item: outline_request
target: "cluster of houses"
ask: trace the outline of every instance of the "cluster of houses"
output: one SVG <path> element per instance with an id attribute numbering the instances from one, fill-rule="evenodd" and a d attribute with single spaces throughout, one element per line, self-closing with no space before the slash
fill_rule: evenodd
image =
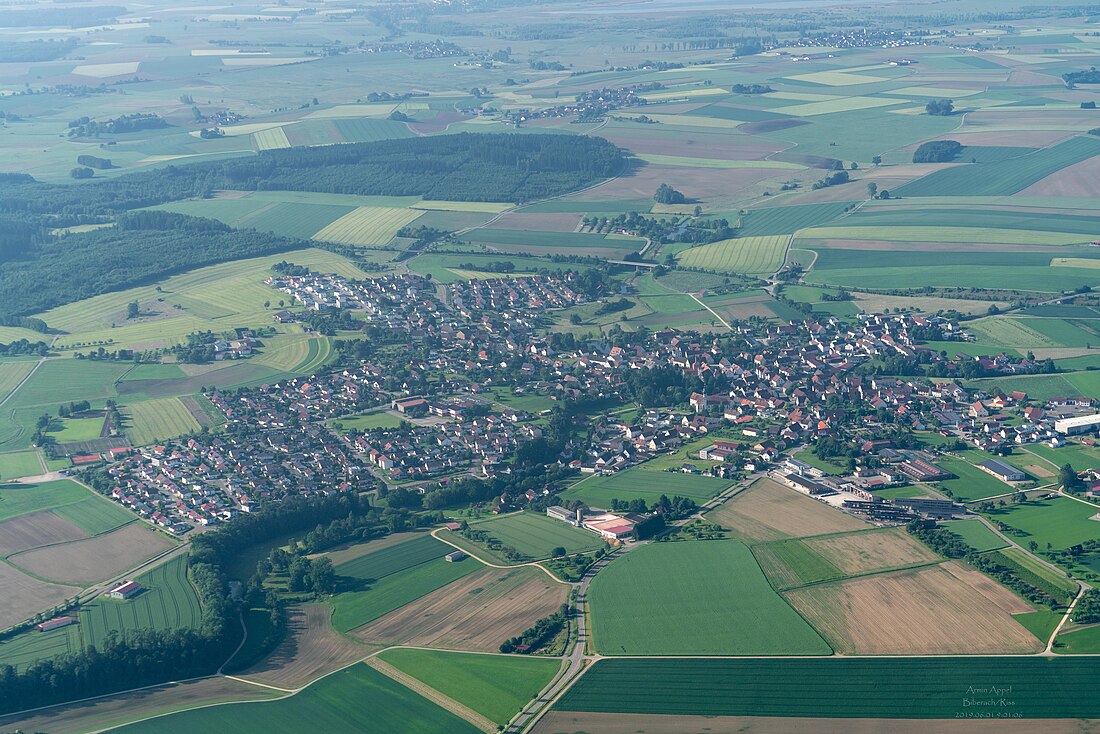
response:
<path id="1" fill-rule="evenodd" d="M 370 430 L 351 440 L 351 446 L 387 477 L 394 480 L 420 479 L 464 469 L 485 477 L 495 476 L 521 442 L 541 437 L 544 432 L 536 425 L 508 419 L 498 413 L 491 413 L 465 420 L 443 421 L 430 425 Z"/>
<path id="2" fill-rule="evenodd" d="M 456 312 L 469 318 L 481 311 L 529 310 L 539 311 L 551 308 L 565 308 L 583 303 L 588 299 L 571 287 L 573 275 L 563 277 L 541 276 L 518 277 L 461 281 L 451 284 L 448 288 L 449 301 Z"/>
<path id="3" fill-rule="evenodd" d="M 582 118 L 590 118 L 598 117 L 612 110 L 646 105 L 649 101 L 644 97 L 645 93 L 662 89 L 664 85 L 654 82 L 637 85 L 630 85 L 621 87 L 592 89 L 577 95 L 574 101 L 554 104 L 537 109 L 525 109 L 504 111 L 503 120 L 519 126 L 528 121 L 541 118 L 562 118 L 576 115 Z"/>
<path id="4" fill-rule="evenodd" d="M 310 273 L 306 275 L 279 275 L 270 277 L 265 281 L 269 286 L 286 293 L 312 313 L 340 310 L 353 310 L 369 323 L 388 329 L 409 331 L 423 335 L 428 327 L 442 322 L 441 305 L 434 295 L 435 289 L 431 282 L 422 277 L 408 274 L 391 275 L 356 281 L 350 281 L 337 275 Z M 284 311 L 275 315 L 285 320 Z"/>
<path id="5" fill-rule="evenodd" d="M 252 433 L 236 432 L 189 438 L 176 443 L 148 446 L 106 467 L 110 497 L 156 525 L 179 535 L 193 528 L 229 521 L 240 512 L 249 512 L 265 501 L 277 501 L 289 495 L 312 495 L 366 490 L 374 483 L 359 454 L 324 426 L 310 423 L 293 429 L 276 429 Z"/>

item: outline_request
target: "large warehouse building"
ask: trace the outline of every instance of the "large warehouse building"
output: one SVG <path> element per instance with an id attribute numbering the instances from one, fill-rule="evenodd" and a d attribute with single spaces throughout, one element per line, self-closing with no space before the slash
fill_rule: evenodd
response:
<path id="1" fill-rule="evenodd" d="M 1055 430 L 1059 433 L 1066 435 L 1071 435 L 1095 432 L 1100 429 L 1100 414 L 1081 416 L 1066 418 L 1055 421 Z"/>

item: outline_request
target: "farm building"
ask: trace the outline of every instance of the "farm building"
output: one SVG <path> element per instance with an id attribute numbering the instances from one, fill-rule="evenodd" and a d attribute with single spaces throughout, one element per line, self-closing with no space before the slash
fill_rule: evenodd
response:
<path id="1" fill-rule="evenodd" d="M 62 616 L 37 624 L 36 629 L 42 632 L 46 632 L 64 627 L 75 623 L 76 619 L 69 616 Z"/>
<path id="2" fill-rule="evenodd" d="M 1080 416 L 1056 420 L 1054 426 L 1056 432 L 1066 435 L 1073 435 L 1094 432 L 1100 429 L 1100 414 L 1094 414 L 1094 415 Z"/>
<path id="3" fill-rule="evenodd" d="M 107 595 L 109 598 L 122 600 L 127 599 L 135 595 L 142 590 L 141 585 L 133 581 L 129 581 L 120 585 L 109 591 Z"/>
<path id="4" fill-rule="evenodd" d="M 953 501 L 924 498 L 899 498 L 894 500 L 895 504 L 903 506 L 926 517 L 937 519 L 948 519 L 952 517 L 957 509 Z"/>
<path id="5" fill-rule="evenodd" d="M 999 460 L 992 459 L 981 462 L 978 466 L 985 471 L 990 474 L 1005 482 L 1023 481 L 1026 477 L 1025 473 L 1017 468 Z"/>
<path id="6" fill-rule="evenodd" d="M 455 550 L 445 555 L 445 560 L 448 562 L 457 562 L 462 560 L 466 558 L 467 554 L 460 550 Z"/>
<path id="7" fill-rule="evenodd" d="M 579 526 L 582 520 L 582 516 L 580 512 L 575 512 L 561 506 L 552 506 L 547 508 L 546 512 L 547 516 L 567 523 L 574 526 Z"/>
<path id="8" fill-rule="evenodd" d="M 610 513 L 606 513 L 587 518 L 583 521 L 582 527 L 597 533 L 608 539 L 620 539 L 630 536 L 633 532 L 635 523 L 629 519 Z"/>
<path id="9" fill-rule="evenodd" d="M 782 481 L 792 488 L 811 496 L 830 495 L 836 494 L 836 491 L 825 485 L 797 474 L 787 474 L 782 476 Z"/>

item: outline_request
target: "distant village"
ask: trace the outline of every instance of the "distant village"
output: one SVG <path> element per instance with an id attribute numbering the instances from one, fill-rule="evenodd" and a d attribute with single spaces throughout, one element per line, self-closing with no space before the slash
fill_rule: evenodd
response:
<path id="1" fill-rule="evenodd" d="M 613 474 L 678 451 L 685 459 L 667 470 L 736 480 L 763 472 L 796 490 L 877 522 L 898 523 L 918 517 L 949 517 L 965 510 L 948 498 L 881 496 L 874 491 L 952 477 L 938 462 L 942 449 L 910 440 L 916 432 L 941 438 L 935 443 L 972 447 L 997 455 L 1040 441 L 1056 447 L 1072 436 L 1100 430 L 1095 401 L 1073 397 L 1037 404 L 1024 393 L 987 393 L 960 386 L 966 376 L 1024 374 L 1037 368 L 1028 358 L 965 354 L 969 336 L 961 324 L 942 317 L 895 314 L 863 314 L 851 323 L 827 316 L 786 323 L 735 323 L 731 333 L 707 335 L 674 329 L 621 334 L 614 340 L 564 338 L 545 329 L 547 312 L 586 302 L 572 274 L 527 276 L 456 283 L 442 287 L 417 275 L 393 275 L 357 281 L 312 272 L 301 276 L 278 275 L 266 281 L 298 305 L 273 315 L 280 322 L 344 310 L 403 343 L 407 358 L 398 371 L 385 362 L 344 360 L 314 375 L 227 392 L 211 389 L 205 396 L 225 416 L 226 430 L 136 449 L 115 449 L 92 459 L 103 462 L 89 474 L 99 490 L 159 526 L 176 533 L 228 521 L 263 504 L 293 495 L 371 491 L 383 486 L 405 486 L 421 494 L 457 478 L 507 478 L 519 447 L 547 437 L 546 409 L 534 413 L 508 406 L 516 398 L 538 398 L 557 406 L 595 404 L 636 405 L 636 410 L 578 412 L 570 418 L 580 429 L 548 461 L 574 474 Z M 945 376 L 936 380 L 882 376 L 869 368 L 893 359 L 915 359 Z M 555 486 L 496 498 L 494 509 L 554 505 Z M 654 379 L 698 386 L 670 405 L 643 392 Z M 991 459 L 978 467 L 1005 483 L 1006 495 L 1027 477 L 1010 463 Z M 826 472 L 799 458 L 807 449 L 827 458 L 830 446 L 848 473 Z M 386 419 L 376 427 L 339 431 L 339 419 L 368 412 Z M 956 357 L 922 345 L 925 340 L 959 342 Z"/>

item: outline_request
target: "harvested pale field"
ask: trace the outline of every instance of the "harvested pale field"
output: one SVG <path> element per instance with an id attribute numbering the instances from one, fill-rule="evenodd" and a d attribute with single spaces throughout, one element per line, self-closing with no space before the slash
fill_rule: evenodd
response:
<path id="1" fill-rule="evenodd" d="M 1048 478 L 1056 475 L 1055 473 L 1048 468 L 1037 464 L 1031 464 L 1023 467 L 1025 471 L 1034 476 L 1040 478 Z"/>
<path id="2" fill-rule="evenodd" d="M 583 215 L 576 213 L 537 213 L 509 212 L 496 219 L 492 226 L 496 228 L 508 230 L 521 230 L 567 232 L 574 232 L 581 221 Z"/>
<path id="3" fill-rule="evenodd" d="M 798 241 L 802 243 L 813 242 L 819 247 L 834 249 L 879 251 L 970 252 L 1038 252 L 1049 253 L 1053 258 L 1064 252 L 1061 245 L 992 244 L 972 242 L 968 243 L 936 242 L 917 240 L 907 240 L 887 241 L 875 239 L 864 240 L 837 238 L 799 237 Z"/>
<path id="4" fill-rule="evenodd" d="M 40 577 L 63 583 L 78 584 L 89 584 L 111 578 L 174 546 L 168 538 L 141 522 L 133 522 L 111 532 L 97 536 L 28 551 L 9 558 L 12 563 Z"/>
<path id="5" fill-rule="evenodd" d="M 238 675 L 242 678 L 281 688 L 298 688 L 366 656 L 371 651 L 337 632 L 330 625 L 331 608 L 326 605 L 318 604 L 299 605 L 287 608 L 288 622 L 286 637 L 266 659 Z"/>
<path id="6" fill-rule="evenodd" d="M 866 529 L 868 525 L 862 521 L 769 479 L 761 479 L 707 515 L 708 519 L 729 529 L 749 543 Z"/>
<path id="7" fill-rule="evenodd" d="M 555 582 L 539 569 L 524 567 L 508 570 L 487 568 L 460 579 L 352 632 L 354 637 L 370 643 L 401 644 L 459 650 L 495 652 L 504 640 L 519 635 L 536 621 L 552 613 L 568 598 L 569 586 Z"/>
<path id="8" fill-rule="evenodd" d="M 1018 193 L 1019 196 L 1094 197 L 1100 196 L 1100 155 L 1068 166 L 1036 182 Z"/>
<path id="9" fill-rule="evenodd" d="M 812 732 L 816 734 L 879 734 L 886 731 L 896 734 L 1032 734 L 1038 730 L 1048 734 L 1100 734 L 1100 721 L 1061 719 L 992 719 L 870 719 L 781 717 L 699 716 L 551 711 L 541 719 L 533 730 L 533 734 L 640 734 L 789 734 L 793 732 Z"/>
<path id="10" fill-rule="evenodd" d="M 969 579 L 965 581 L 946 563 L 938 566 L 862 577 L 838 582 L 821 584 L 788 592 L 783 596 L 842 654 L 888 655 L 977 654 L 1018 654 L 1036 652 L 1043 646 L 1034 636 L 1012 618 L 1002 598 L 995 603 L 983 592 L 972 587 Z"/>
<path id="11" fill-rule="evenodd" d="M 371 246 L 381 246 L 387 244 L 399 230 L 421 216 L 423 211 L 392 207 L 373 207 L 366 206 L 356 208 L 349 213 L 332 222 L 313 235 L 312 239 L 350 245 Z"/>
<path id="12" fill-rule="evenodd" d="M 653 193 L 661 183 L 667 183 L 680 191 L 691 201 L 707 201 L 716 197 L 726 197 L 748 188 L 760 181 L 780 175 L 790 174 L 786 171 L 766 168 L 717 169 L 647 165 L 635 168 L 626 174 L 585 192 L 585 200 L 593 202 L 595 209 L 599 201 L 630 199 L 652 199 Z"/>
<path id="13" fill-rule="evenodd" d="M 5 563 L 0 563 L 0 589 L 4 590 L 0 598 L 0 629 L 6 628 L 30 617 L 44 609 L 53 606 L 67 598 L 74 596 L 80 590 L 73 586 L 65 586 L 38 581 Z"/>
<path id="14" fill-rule="evenodd" d="M 60 705 L 38 710 L 28 715 L 14 714 L 0 718 L 0 730 L 48 731 L 52 734 L 83 734 L 90 731 L 98 731 L 157 715 L 221 702 L 266 700 L 282 695 L 275 691 L 223 677 L 212 677 L 183 683 L 171 683 L 137 691 L 113 695 L 73 704 Z"/>
<path id="15" fill-rule="evenodd" d="M 72 73 L 76 75 L 98 78 L 107 78 L 121 75 L 134 74 L 138 72 L 140 64 L 137 60 L 130 62 L 124 62 L 97 64 L 89 64 L 79 65 L 74 68 Z"/>
<path id="16" fill-rule="evenodd" d="M 938 140 L 953 140 L 965 146 L 1039 147 L 1046 147 L 1062 141 L 1069 137 L 1073 133 L 1065 131 L 1050 130 L 1030 131 L 1004 130 L 995 130 L 991 131 L 963 131 L 948 133 L 933 139 Z M 917 145 L 912 145 L 902 150 L 909 150 L 916 149 Z M 969 160 L 965 155 L 964 150 L 963 160 Z"/>
<path id="17" fill-rule="evenodd" d="M 660 136 L 648 137 L 638 133 L 622 131 L 601 132 L 601 136 L 635 154 L 653 154 L 705 158 L 720 160 L 762 160 L 775 153 L 791 147 L 789 143 L 744 135 L 715 134 L 699 130 L 684 131 L 676 136 Z"/>
<path id="18" fill-rule="evenodd" d="M 956 561 L 948 561 L 941 566 L 972 589 L 980 593 L 999 608 L 1010 614 L 1022 614 L 1036 611 L 1030 604 L 999 583 L 969 565 Z"/>
<path id="19" fill-rule="evenodd" d="M 358 543 L 341 547 L 321 553 L 311 555 L 310 558 L 325 556 L 330 558 L 334 566 L 338 566 L 344 563 L 404 542 L 423 535 L 424 533 L 405 532 L 392 534 L 363 543 Z"/>
<path id="20" fill-rule="evenodd" d="M 16 517 L 0 523 L 0 558 L 6 556 L 40 546 L 77 540 L 88 537 L 87 533 L 75 525 L 48 510 L 44 510 Z"/>
<path id="21" fill-rule="evenodd" d="M 849 183 L 821 188 L 815 191 L 810 189 L 814 179 L 818 178 L 818 171 L 809 171 L 799 175 L 803 182 L 803 189 L 791 200 L 791 204 L 805 204 L 859 201 L 867 199 L 866 181 L 859 179 L 854 180 Z M 888 177 L 882 176 L 874 179 L 878 186 L 879 190 L 891 191 L 919 177 L 911 176 Z"/>
<path id="22" fill-rule="evenodd" d="M 896 528 L 884 531 L 869 531 L 807 539 L 803 542 L 814 553 L 830 563 L 846 575 L 858 575 L 882 570 L 938 561 L 939 557 L 920 542 L 913 539 L 903 529 Z"/>

